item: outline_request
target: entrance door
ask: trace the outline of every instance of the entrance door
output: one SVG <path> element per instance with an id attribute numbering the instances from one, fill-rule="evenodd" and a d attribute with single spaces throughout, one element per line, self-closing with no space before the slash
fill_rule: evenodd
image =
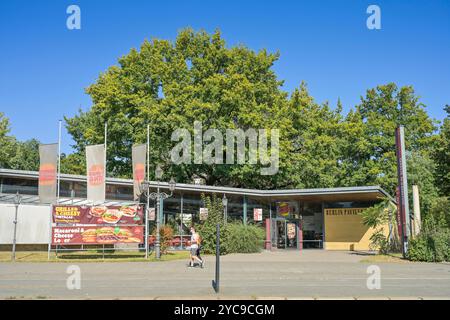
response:
<path id="1" fill-rule="evenodd" d="M 272 219 L 271 233 L 272 239 L 272 246 L 280 249 L 293 248 L 298 248 L 298 223 L 295 221 L 290 221 L 286 219 L 276 218 L 278 219 Z"/>

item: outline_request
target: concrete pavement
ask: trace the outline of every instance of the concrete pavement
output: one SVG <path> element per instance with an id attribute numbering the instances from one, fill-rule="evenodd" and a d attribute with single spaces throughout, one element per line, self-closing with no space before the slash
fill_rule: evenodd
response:
<path id="1" fill-rule="evenodd" d="M 81 272 L 81 289 L 68 290 L 66 283 L 71 274 L 66 272 L 71 263 L 0 263 L 0 298 L 79 299 L 179 299 L 187 298 L 208 299 L 276 299 L 324 299 L 328 298 L 359 299 L 373 298 L 380 299 L 393 299 L 398 298 L 421 299 L 439 298 L 450 299 L 450 264 L 426 263 L 365 263 L 359 262 L 366 257 L 350 252 L 340 252 L 314 250 L 284 251 L 265 252 L 258 254 L 234 254 L 221 257 L 221 291 L 218 295 L 212 290 L 211 281 L 214 277 L 214 256 L 207 256 L 205 269 L 187 268 L 186 261 L 148 262 L 122 262 L 84 263 L 77 264 Z M 379 267 L 381 288 L 369 290 L 367 286 L 368 267 L 375 264 Z"/>

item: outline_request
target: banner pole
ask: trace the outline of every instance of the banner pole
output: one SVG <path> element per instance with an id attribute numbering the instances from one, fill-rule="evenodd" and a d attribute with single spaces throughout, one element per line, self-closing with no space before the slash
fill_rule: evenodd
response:
<path id="1" fill-rule="evenodd" d="M 104 178 L 105 189 L 106 191 L 106 185 L 107 167 L 107 123 L 105 120 L 104 135 L 104 144 L 105 150 L 104 161 L 105 173 L 104 171 L 105 180 Z"/>
<path id="2" fill-rule="evenodd" d="M 57 203 L 59 203 L 60 197 L 60 180 L 61 180 L 60 176 L 61 172 L 61 126 L 62 122 L 63 121 L 59 120 L 59 124 L 58 141 L 58 175 L 57 194 Z"/>
<path id="3" fill-rule="evenodd" d="M 49 228 L 49 235 L 48 252 L 48 260 L 50 260 L 51 245 L 52 241 L 52 218 L 53 206 L 51 203 L 50 207 L 50 211 Z"/>
<path id="4" fill-rule="evenodd" d="M 146 249 L 145 258 L 148 259 L 148 241 L 149 229 L 148 231 L 149 225 L 148 221 L 149 205 L 149 191 L 147 188 L 146 193 L 147 202 L 146 205 L 146 209 L 145 224 L 146 222 L 145 229 L 145 245 Z M 150 138 L 149 131 L 149 124 L 147 124 L 147 180 L 148 184 L 150 182 L 149 177 L 149 164 L 150 160 L 149 143 Z"/>

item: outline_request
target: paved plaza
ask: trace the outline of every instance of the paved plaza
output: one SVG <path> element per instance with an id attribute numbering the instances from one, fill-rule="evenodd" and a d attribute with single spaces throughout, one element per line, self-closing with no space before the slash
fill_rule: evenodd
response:
<path id="1" fill-rule="evenodd" d="M 187 262 L 181 260 L 162 262 L 116 262 L 78 263 L 81 273 L 81 288 L 69 290 L 66 283 L 69 276 L 67 269 L 72 263 L 0 263 L 0 298 L 5 299 L 169 299 L 177 298 L 216 299 L 256 299 L 261 298 L 280 299 L 316 299 L 333 298 L 356 299 L 375 298 L 388 299 L 401 298 L 424 299 L 441 298 L 450 299 L 450 264 L 444 263 L 383 262 L 377 263 L 360 262 L 368 257 L 362 253 L 310 250 L 301 251 L 283 251 L 263 252 L 259 254 L 234 254 L 221 257 L 220 293 L 216 295 L 211 285 L 215 271 L 215 256 L 207 256 L 205 269 L 187 267 Z M 381 288 L 369 290 L 367 286 L 368 268 L 371 264 L 380 267 Z"/>

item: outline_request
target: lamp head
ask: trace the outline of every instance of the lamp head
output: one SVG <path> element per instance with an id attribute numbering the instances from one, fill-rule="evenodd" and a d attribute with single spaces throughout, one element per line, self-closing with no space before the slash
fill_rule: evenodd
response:
<path id="1" fill-rule="evenodd" d="M 171 178 L 169 184 L 169 188 L 172 193 L 174 191 L 176 186 L 176 182 L 175 182 L 174 178 Z"/>
<path id="2" fill-rule="evenodd" d="M 222 200 L 222 202 L 223 206 L 227 206 L 228 200 L 226 197 L 226 196 L 224 193 Z"/>

